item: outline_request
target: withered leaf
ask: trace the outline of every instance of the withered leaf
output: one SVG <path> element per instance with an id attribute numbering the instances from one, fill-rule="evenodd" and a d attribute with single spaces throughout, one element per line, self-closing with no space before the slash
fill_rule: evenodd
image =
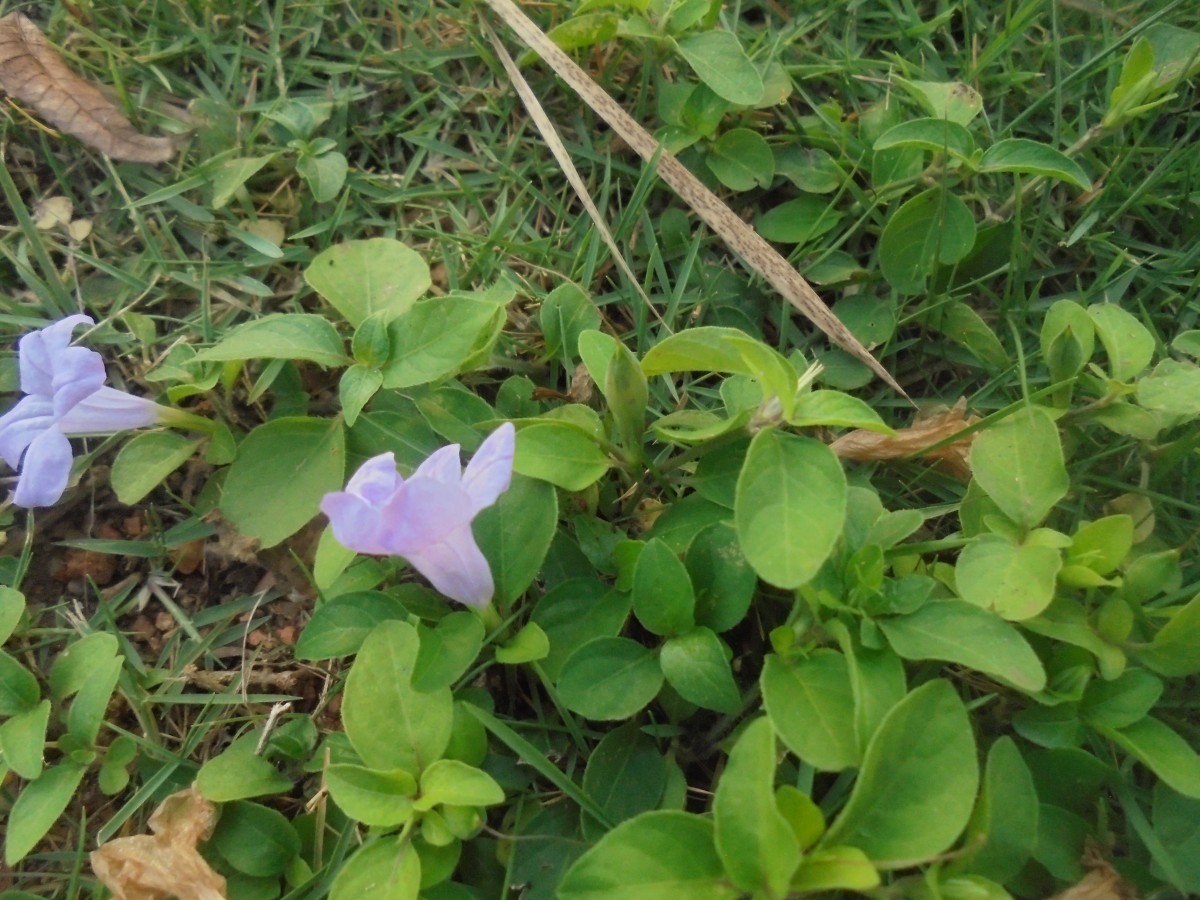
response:
<path id="1" fill-rule="evenodd" d="M 862 461 L 899 459 L 919 455 L 937 462 L 951 474 L 964 480 L 970 479 L 969 450 L 974 437 L 973 433 L 932 450 L 928 449 L 957 434 L 977 421 L 977 417 L 966 415 L 966 399 L 960 399 L 951 409 L 943 407 L 919 413 L 912 426 L 898 430 L 893 436 L 865 430 L 852 431 L 833 442 L 830 447 L 840 458 Z"/>
<path id="2" fill-rule="evenodd" d="M 1131 883 L 1125 881 L 1109 862 L 1102 859 L 1094 848 L 1085 848 L 1083 863 L 1090 869 L 1080 882 L 1053 896 L 1050 900 L 1136 900 L 1138 893 Z"/>
<path id="3" fill-rule="evenodd" d="M 227 896 L 225 879 L 214 871 L 197 851 L 197 844 L 211 836 L 217 817 L 216 808 L 193 787 L 168 796 L 151 816 L 148 825 L 153 834 L 117 838 L 102 845 L 90 854 L 93 871 L 118 900 L 223 900 Z"/>
<path id="4" fill-rule="evenodd" d="M 45 121 L 114 159 L 150 163 L 164 162 L 174 154 L 175 147 L 171 138 L 146 136 L 137 131 L 127 118 L 95 87 L 83 80 L 70 69 L 32 21 L 17 11 L 0 18 L 0 86 L 7 94 L 28 105 Z"/>

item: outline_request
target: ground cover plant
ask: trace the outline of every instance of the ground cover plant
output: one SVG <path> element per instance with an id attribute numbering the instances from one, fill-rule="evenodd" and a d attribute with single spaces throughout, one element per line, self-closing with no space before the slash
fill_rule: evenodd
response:
<path id="1" fill-rule="evenodd" d="M 517 38 L 508 3 L 92 2 L 0 5 L 0 192 L 0 387 L 9 397 L 0 426 L 8 499 L 0 511 L 0 811 L 4 896 L 257 897 L 912 897 L 1185 896 L 1200 893 L 1200 736 L 1194 688 L 1200 665 L 1196 450 L 1200 444 L 1199 13 L 1187 2 L 746 2 L 611 0 L 529 5 L 523 8 L 635 120 L 809 280 L 854 338 L 835 345 L 777 290 L 757 260 L 736 258 L 643 158 Z M 904 393 L 872 373 L 863 347 Z"/>

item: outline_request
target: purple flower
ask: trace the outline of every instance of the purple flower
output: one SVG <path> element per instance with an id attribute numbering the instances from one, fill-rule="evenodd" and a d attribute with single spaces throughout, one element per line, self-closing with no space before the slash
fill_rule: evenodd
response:
<path id="1" fill-rule="evenodd" d="M 94 324 L 86 315 L 74 315 L 25 336 L 18 343 L 20 382 L 24 397 L 0 419 L 0 456 L 13 468 L 22 467 L 12 502 L 24 508 L 51 506 L 63 495 L 70 472 L 72 456 L 68 435 L 112 433 L 157 423 L 164 408 L 153 402 L 104 386 L 105 372 L 102 357 L 93 350 L 69 346 L 73 330 L 82 324 Z"/>
<path id="2" fill-rule="evenodd" d="M 511 483 L 515 436 L 513 425 L 504 423 L 485 440 L 464 471 L 461 467 L 459 445 L 450 445 L 435 452 L 421 464 L 407 481 L 398 474 L 392 452 L 376 456 L 364 463 L 349 481 L 346 491 L 326 494 L 320 506 L 329 518 L 335 538 L 345 547 L 364 554 L 402 556 L 444 595 L 467 605 L 485 606 L 495 591 L 492 573 L 471 532 L 471 522 L 482 509 L 492 505 Z"/>

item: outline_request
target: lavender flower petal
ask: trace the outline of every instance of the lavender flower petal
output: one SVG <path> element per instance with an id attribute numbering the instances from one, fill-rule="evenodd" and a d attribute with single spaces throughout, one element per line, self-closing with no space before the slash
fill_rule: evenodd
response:
<path id="1" fill-rule="evenodd" d="M 51 506 L 58 501 L 66 487 L 71 468 L 72 452 L 69 440 L 54 427 L 49 427 L 33 439 L 28 448 L 13 497 L 14 504 L 26 508 Z"/>
<path id="2" fill-rule="evenodd" d="M 471 498 L 475 513 L 494 504 L 498 498 L 511 485 L 513 459 L 515 448 L 515 429 L 511 423 L 504 423 L 488 436 L 467 466 L 462 478 L 462 486 Z"/>
<path id="3" fill-rule="evenodd" d="M 450 598 L 471 606 L 481 607 L 489 602 L 494 592 L 494 583 L 491 571 L 471 532 L 469 525 L 465 525 L 444 536 L 441 541 L 428 543 L 405 554 L 405 558 L 414 568 L 428 579 L 439 592 Z"/>
<path id="4" fill-rule="evenodd" d="M 0 456 L 11 468 L 16 469 L 25 450 L 38 434 L 53 426 L 54 420 L 51 400 L 37 396 L 28 396 L 23 398 L 0 419 Z"/>
<path id="5" fill-rule="evenodd" d="M 68 347 L 73 330 L 81 324 L 94 324 L 92 319 L 85 315 L 73 315 L 22 337 L 18 343 L 20 380 L 23 393 L 50 397 L 54 391 L 54 374 L 59 354 Z"/>

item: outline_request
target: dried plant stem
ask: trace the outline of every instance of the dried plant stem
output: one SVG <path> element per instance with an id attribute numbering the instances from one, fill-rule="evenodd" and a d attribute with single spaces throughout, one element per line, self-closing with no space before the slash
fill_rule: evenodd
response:
<path id="1" fill-rule="evenodd" d="M 668 152 L 556 45 L 510 0 L 483 0 L 527 45 L 541 56 L 627 144 L 647 162 L 656 165 L 657 173 L 744 261 L 749 267 L 761 275 L 833 341 L 866 365 L 888 384 L 903 395 L 908 396 L 890 374 L 833 314 L 803 277 L 762 237 L 733 213 L 728 206 Z"/>

